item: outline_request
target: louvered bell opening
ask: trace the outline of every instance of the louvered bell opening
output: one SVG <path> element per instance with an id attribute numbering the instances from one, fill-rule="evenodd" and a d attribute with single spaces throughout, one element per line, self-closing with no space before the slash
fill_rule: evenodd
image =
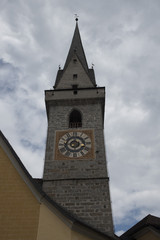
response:
<path id="1" fill-rule="evenodd" d="M 69 127 L 72 128 L 78 128 L 82 127 L 82 120 L 81 113 L 79 111 L 75 110 L 73 110 L 70 115 L 69 120 Z"/>

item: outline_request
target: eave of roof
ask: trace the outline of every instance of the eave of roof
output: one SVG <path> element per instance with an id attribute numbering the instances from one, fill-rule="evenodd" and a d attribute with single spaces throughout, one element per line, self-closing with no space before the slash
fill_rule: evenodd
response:
<path id="1" fill-rule="evenodd" d="M 153 235 L 154 235 L 160 238 L 160 230 L 158 230 L 154 227 L 152 226 L 149 226 L 145 227 L 140 230 L 131 236 L 133 237 L 131 238 L 138 239 L 142 237 L 147 236 L 150 231 Z"/>
<path id="2" fill-rule="evenodd" d="M 150 215 L 148 215 L 136 224 L 123 234 L 119 237 L 124 240 L 133 235 L 139 231 L 146 227 L 151 226 L 159 230 L 160 230 L 160 218 L 149 214 Z"/>

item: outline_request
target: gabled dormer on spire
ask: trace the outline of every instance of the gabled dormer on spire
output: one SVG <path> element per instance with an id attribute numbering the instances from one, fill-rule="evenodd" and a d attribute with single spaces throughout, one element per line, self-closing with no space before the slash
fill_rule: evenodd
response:
<path id="1" fill-rule="evenodd" d="M 88 66 L 86 58 L 81 39 L 78 24 L 78 19 L 76 19 L 76 25 L 72 41 L 68 55 L 63 70 L 61 69 L 58 70 L 57 76 L 54 88 L 57 89 L 62 89 L 81 88 L 95 88 L 96 86 L 95 77 L 93 68 L 89 69 Z"/>

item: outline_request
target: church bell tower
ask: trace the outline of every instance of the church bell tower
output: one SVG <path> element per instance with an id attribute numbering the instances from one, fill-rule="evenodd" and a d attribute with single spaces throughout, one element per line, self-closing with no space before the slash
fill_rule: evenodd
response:
<path id="1" fill-rule="evenodd" d="M 46 108 L 48 120 L 48 128 L 45 160 L 43 180 L 43 190 L 55 201 L 75 217 L 89 226 L 105 234 L 113 235 L 113 227 L 111 205 L 109 187 L 109 179 L 107 171 L 105 151 L 104 136 L 103 130 L 104 126 L 105 87 L 97 87 L 93 68 L 89 69 L 82 44 L 78 26 L 78 21 L 76 18 L 76 25 L 72 41 L 68 55 L 63 69 L 59 69 L 57 75 L 54 87 L 54 90 L 46 90 L 45 93 Z"/>

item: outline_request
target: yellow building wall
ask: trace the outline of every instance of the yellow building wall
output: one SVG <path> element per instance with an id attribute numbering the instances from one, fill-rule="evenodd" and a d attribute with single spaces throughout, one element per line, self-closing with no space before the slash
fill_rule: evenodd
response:
<path id="1" fill-rule="evenodd" d="M 0 239 L 5 240 L 70 240 L 94 240 L 88 237 L 73 230 L 67 225 L 54 213 L 44 204 L 39 202 L 32 193 L 17 171 L 8 157 L 0 146 Z"/>
<path id="2" fill-rule="evenodd" d="M 0 239 L 5 240 L 35 240 L 36 238 L 38 226 L 39 211 L 40 205 L 28 187 L 22 179 L 1 147 L 0 150 Z"/>
<path id="3" fill-rule="evenodd" d="M 37 238 L 37 240 L 61 240 L 65 239 L 66 240 L 70 240 L 71 238 L 71 232 L 69 228 L 52 212 L 43 204 L 42 203 L 40 209 L 39 224 Z"/>
<path id="4" fill-rule="evenodd" d="M 71 234 L 71 240 L 91 240 L 91 238 L 89 238 L 81 234 L 74 231 L 72 231 Z M 108 239 L 106 236 L 106 240 Z M 94 239 L 95 239 L 95 238 L 94 237 Z M 93 240 L 93 239 L 92 238 L 92 240 Z"/>
<path id="5" fill-rule="evenodd" d="M 72 230 L 58 217 L 52 212 L 43 204 L 41 204 L 40 211 L 39 224 L 38 231 L 37 240 L 65 240 L 91 240 L 91 238 L 89 238 L 83 235 Z"/>

